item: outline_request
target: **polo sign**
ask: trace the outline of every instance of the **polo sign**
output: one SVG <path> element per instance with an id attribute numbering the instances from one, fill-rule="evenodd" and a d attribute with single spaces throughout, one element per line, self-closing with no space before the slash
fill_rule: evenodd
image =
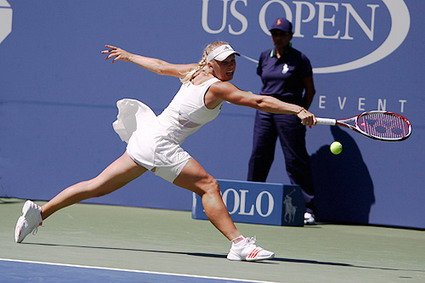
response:
<path id="1" fill-rule="evenodd" d="M 236 222 L 251 223 L 271 225 L 288 226 L 303 226 L 304 202 L 301 191 L 299 187 L 273 183 L 264 183 L 228 180 L 218 180 L 220 187 L 223 200 L 232 218 Z M 202 205 L 201 198 L 193 193 L 192 219 L 207 219 Z"/>

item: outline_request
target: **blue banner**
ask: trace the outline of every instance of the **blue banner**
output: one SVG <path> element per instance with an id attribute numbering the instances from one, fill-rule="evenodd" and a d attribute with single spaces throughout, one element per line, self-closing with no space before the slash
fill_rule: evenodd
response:
<path id="1" fill-rule="evenodd" d="M 317 92 L 310 110 L 320 117 L 345 118 L 371 109 L 386 110 L 400 113 L 412 120 L 413 135 L 404 142 L 386 143 L 368 139 L 349 130 L 335 127 L 318 126 L 307 130 L 307 145 L 312 161 L 319 220 L 326 221 L 425 228 L 425 221 L 422 215 L 425 198 L 423 187 L 424 98 L 421 92 L 425 85 L 422 70 L 425 20 L 422 14 L 424 2 L 420 0 L 302 1 L 276 0 L 132 0 L 120 1 L 118 7 L 107 1 L 50 0 L 28 1 L 0 0 L 0 172 L 0 196 L 45 200 L 51 198 L 64 188 L 76 182 L 94 177 L 125 150 L 125 145 L 113 131 L 111 125 L 117 114 L 114 102 L 125 97 L 141 100 L 159 114 L 172 98 L 180 85 L 178 79 L 155 75 L 128 63 L 109 64 L 100 53 L 105 44 L 112 44 L 142 55 L 160 58 L 173 63 L 190 63 L 199 61 L 204 46 L 215 40 L 229 41 L 241 54 L 233 83 L 243 89 L 258 93 L 262 84 L 256 73 L 256 62 L 261 52 L 273 46 L 267 27 L 277 17 L 286 17 L 294 23 L 293 46 L 308 56 L 314 68 L 314 78 Z M 253 109 L 226 104 L 220 117 L 187 140 L 183 147 L 216 178 L 238 180 L 246 179 L 251 146 L 254 115 Z M 148 173 L 117 192 L 88 202 L 185 210 L 191 210 L 192 193 L 180 189 Z M 281 151 L 279 147 L 267 182 L 289 184 Z M 344 151 L 336 157 L 329 152 L 329 145 L 335 140 L 341 141 Z"/>
<path id="2" fill-rule="evenodd" d="M 290 186 L 281 184 L 269 183 L 263 183 L 233 180 L 218 180 L 220 187 L 222 198 L 234 222 L 284 226 L 304 226 L 304 213 L 305 209 L 304 202 L 300 188 L 297 186 Z M 201 198 L 197 195 L 193 193 L 192 214 L 193 219 L 209 219 L 204 211 Z"/>

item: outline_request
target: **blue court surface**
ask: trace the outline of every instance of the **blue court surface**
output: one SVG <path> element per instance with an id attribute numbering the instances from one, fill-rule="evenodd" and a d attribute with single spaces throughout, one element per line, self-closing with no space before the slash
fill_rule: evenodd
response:
<path id="1" fill-rule="evenodd" d="M 16 283 L 19 282 L 44 282 L 48 283 L 59 282 L 147 282 L 151 283 L 170 282 L 181 282 L 190 283 L 194 282 L 205 283 L 220 283 L 259 282 L 267 282 L 265 281 L 252 281 L 213 277 L 166 273 L 143 271 L 119 269 L 111 268 L 63 264 L 27 261 L 3 259 L 0 258 L 0 271 L 1 275 L 0 282 Z"/>

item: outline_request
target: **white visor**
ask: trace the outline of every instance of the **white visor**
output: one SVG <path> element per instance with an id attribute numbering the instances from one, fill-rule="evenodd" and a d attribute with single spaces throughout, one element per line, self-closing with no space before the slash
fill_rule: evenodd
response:
<path id="1" fill-rule="evenodd" d="M 230 45 L 226 44 L 224 45 L 222 45 L 216 48 L 208 54 L 207 58 L 207 62 L 209 62 L 213 60 L 222 61 L 226 59 L 229 56 L 233 54 L 240 55 L 240 54 L 233 49 Z"/>

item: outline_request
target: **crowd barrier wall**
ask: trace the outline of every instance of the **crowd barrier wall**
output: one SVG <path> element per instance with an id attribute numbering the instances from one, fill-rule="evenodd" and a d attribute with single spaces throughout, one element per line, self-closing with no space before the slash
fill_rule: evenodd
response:
<path id="1" fill-rule="evenodd" d="M 100 52 L 106 44 L 116 45 L 134 53 L 160 58 L 173 63 L 190 63 L 198 61 L 206 44 L 216 40 L 228 41 L 241 53 L 233 83 L 243 89 L 258 93 L 261 84 L 256 72 L 256 62 L 261 51 L 273 47 L 266 27 L 276 18 L 284 15 L 294 23 L 293 46 L 307 55 L 311 60 L 317 92 L 310 110 L 320 117 L 349 117 L 367 110 L 377 109 L 397 112 L 409 117 L 413 126 L 413 136 L 402 142 L 379 142 L 339 127 L 317 126 L 307 130 L 307 142 L 313 168 L 319 221 L 424 228 L 423 205 L 425 201 L 424 184 L 424 90 L 423 65 L 425 57 L 423 50 L 425 21 L 423 16 L 424 2 L 420 0 L 305 1 L 273 0 L 189 0 L 171 1 L 159 0 L 93 1 L 50 0 L 26 1 L 0 0 L 0 197 L 14 197 L 47 201 L 69 185 L 95 176 L 125 151 L 125 145 L 113 131 L 111 125 L 117 114 L 114 102 L 125 97 L 141 100 L 159 114 L 181 85 L 178 79 L 156 75 L 129 63 L 119 62 L 111 65 Z M 210 174 L 220 179 L 245 180 L 252 143 L 252 134 L 255 110 L 225 103 L 220 116 L 186 141 L 183 146 Z M 121 190 L 88 202 L 182 210 L 191 210 L 192 197 L 190 193 L 147 173 Z M 279 147 L 267 182 L 289 184 L 281 151 Z M 343 153 L 336 156 L 331 154 L 328 147 L 336 139 L 345 147 Z"/>

